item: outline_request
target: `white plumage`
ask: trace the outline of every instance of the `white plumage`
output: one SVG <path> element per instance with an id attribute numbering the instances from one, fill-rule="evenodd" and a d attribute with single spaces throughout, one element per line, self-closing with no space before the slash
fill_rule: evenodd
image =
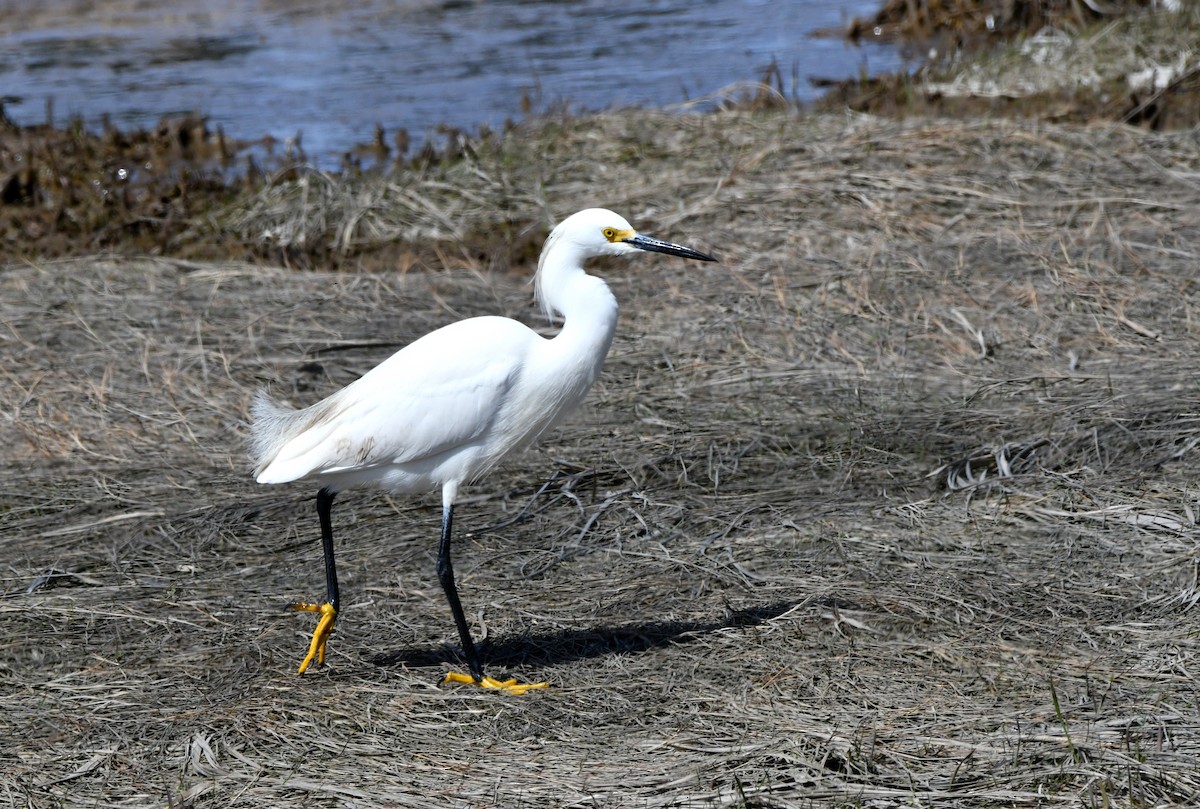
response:
<path id="1" fill-rule="evenodd" d="M 681 246 L 640 235 L 621 216 L 603 209 L 586 209 L 566 219 L 552 231 L 542 251 L 535 281 L 536 296 L 546 314 L 560 313 L 564 325 L 554 338 L 545 338 L 515 320 L 499 317 L 477 317 L 447 325 L 409 344 L 356 381 L 310 407 L 293 411 L 260 393 L 253 405 L 252 446 L 258 464 L 254 474 L 259 483 L 282 483 L 308 478 L 319 484 L 318 509 L 321 518 L 329 597 L 325 604 L 301 603 L 298 608 L 323 613 L 301 672 L 315 659 L 321 662 L 338 606 L 329 513 L 334 494 L 352 485 L 374 484 L 394 493 L 416 493 L 442 488 L 443 528 L 438 567 L 439 576 L 455 616 L 465 656 L 475 682 L 516 692 L 529 687 L 485 679 L 459 604 L 448 550 L 453 507 L 460 486 L 484 475 L 508 455 L 535 440 L 578 406 L 601 370 L 615 331 L 619 306 L 605 282 L 584 272 L 584 260 L 597 256 L 652 251 L 711 261 L 713 257 Z"/>

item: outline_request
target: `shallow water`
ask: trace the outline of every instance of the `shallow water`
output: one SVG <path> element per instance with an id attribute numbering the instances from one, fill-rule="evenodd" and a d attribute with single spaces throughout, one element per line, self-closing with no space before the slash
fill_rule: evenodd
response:
<path id="1" fill-rule="evenodd" d="M 628 105 L 667 106 L 691 101 L 702 109 L 734 84 L 758 78 L 773 60 L 780 66 L 786 93 L 804 101 L 815 96 L 808 77 L 838 78 L 901 67 L 901 58 L 893 48 L 853 48 L 836 37 L 812 38 L 813 30 L 842 27 L 853 16 L 871 14 L 877 3 L 815 0 L 709 0 L 649 2 L 509 0 L 349 0 L 334 12 L 316 0 L 187 0 L 165 3 L 137 0 L 54 0 L 38 4 L 0 0 L 0 90 L 8 116 L 23 125 L 79 115 L 92 127 L 105 115 L 118 127 L 152 127 L 162 116 L 198 110 L 236 139 L 301 137 L 305 151 L 325 164 L 353 144 L 371 141 L 377 123 L 390 134 L 403 127 L 418 141 L 441 123 L 470 131 L 564 103 L 576 110 Z"/>

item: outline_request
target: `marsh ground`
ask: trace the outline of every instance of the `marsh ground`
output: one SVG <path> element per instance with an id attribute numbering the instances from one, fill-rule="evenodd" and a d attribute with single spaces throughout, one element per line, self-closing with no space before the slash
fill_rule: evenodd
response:
<path id="1" fill-rule="evenodd" d="M 606 116 L 553 129 L 559 163 L 539 192 L 567 211 L 594 200 L 594 182 L 645 229 L 718 251 L 722 265 L 651 262 L 602 265 L 624 307 L 608 371 L 583 411 L 543 444 L 476 488 L 461 510 L 460 581 L 473 622 L 488 637 L 494 666 L 556 685 L 520 699 L 436 685 L 453 658 L 453 631 L 432 570 L 438 504 L 351 494 L 336 511 L 347 605 L 324 670 L 294 676 L 310 622 L 283 607 L 321 587 L 311 490 L 254 486 L 243 451 L 247 401 L 261 384 L 310 402 L 426 330 L 458 317 L 498 311 L 536 324 L 524 272 L 346 274 L 170 260 L 82 259 L 10 267 L 2 274 L 9 446 L 3 469 L 5 550 L 3 699 L 5 795 L 13 805 L 724 805 L 1188 805 L 1197 798 L 1195 461 L 1200 441 L 1196 371 L 1197 144 L 1191 136 L 1011 123 L 892 123 L 854 116 L 735 113 L 691 119 Z M 406 186 L 413 240 L 444 216 L 473 231 L 551 215 L 529 192 L 513 197 L 502 152 L 480 156 L 471 171 Z"/>

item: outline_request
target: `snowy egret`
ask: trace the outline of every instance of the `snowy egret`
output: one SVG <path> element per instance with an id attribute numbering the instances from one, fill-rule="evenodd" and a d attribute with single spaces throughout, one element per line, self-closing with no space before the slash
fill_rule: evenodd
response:
<path id="1" fill-rule="evenodd" d="M 515 320 L 494 316 L 476 317 L 447 325 L 414 341 L 352 383 L 317 403 L 297 411 L 275 402 L 261 391 L 254 403 L 252 433 L 257 483 L 275 484 L 311 478 L 320 485 L 316 503 L 322 534 L 327 590 L 326 602 L 292 604 L 293 608 L 321 615 L 298 673 L 304 673 L 313 661 L 324 662 L 326 644 L 338 614 L 339 600 L 330 514 L 335 494 L 349 486 L 373 484 L 393 493 L 416 493 L 441 489 L 443 513 L 436 572 L 454 617 L 470 677 L 450 671 L 445 681 L 472 683 L 518 693 L 547 684 L 524 684 L 485 677 L 458 595 L 451 562 L 451 534 L 454 506 L 460 487 L 482 476 L 513 452 L 531 443 L 578 406 L 600 371 L 615 332 L 619 306 L 606 283 L 583 270 L 586 258 L 649 251 L 714 262 L 710 255 L 637 233 L 623 217 L 604 209 L 587 209 L 572 215 L 552 230 L 543 248 L 535 277 L 535 295 L 546 315 L 561 314 L 564 323 L 556 336 L 546 339 Z"/>

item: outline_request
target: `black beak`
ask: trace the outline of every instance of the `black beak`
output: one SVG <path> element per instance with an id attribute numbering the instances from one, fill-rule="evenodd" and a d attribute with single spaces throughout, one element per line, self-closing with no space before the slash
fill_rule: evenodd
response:
<path id="1" fill-rule="evenodd" d="M 642 250 L 656 252 L 705 261 L 718 261 L 714 256 L 679 245 L 638 234 L 624 240 L 628 244 Z"/>

